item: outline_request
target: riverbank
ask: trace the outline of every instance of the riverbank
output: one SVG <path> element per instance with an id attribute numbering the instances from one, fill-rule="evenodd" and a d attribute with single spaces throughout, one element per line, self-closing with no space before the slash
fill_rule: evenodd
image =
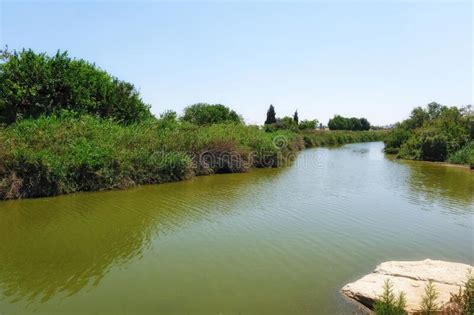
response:
<path id="1" fill-rule="evenodd" d="M 292 161 L 298 151 L 308 147 L 383 140 L 385 133 L 381 131 L 363 131 L 359 132 L 341 131 L 311 131 L 293 132 L 286 129 L 268 133 L 256 126 L 227 123 L 202 126 L 186 123 L 170 123 L 165 119 L 151 119 L 138 124 L 124 125 L 108 120 L 86 115 L 66 115 L 22 120 L 0 130 L 0 199 L 13 199 L 51 196 L 82 191 L 93 191 L 125 188 L 143 184 L 155 184 L 182 180 L 195 176 L 222 173 L 244 172 L 251 168 L 280 167 Z"/>

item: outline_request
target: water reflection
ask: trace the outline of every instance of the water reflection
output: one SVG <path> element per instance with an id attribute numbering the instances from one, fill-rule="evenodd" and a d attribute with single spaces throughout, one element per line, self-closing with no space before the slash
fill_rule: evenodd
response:
<path id="1" fill-rule="evenodd" d="M 111 267 L 123 265 L 133 259 L 139 259 L 150 244 L 150 240 L 160 234 L 166 234 L 199 220 L 212 220 L 213 213 L 223 214 L 229 207 L 220 207 L 224 203 L 229 205 L 254 185 L 258 185 L 263 180 L 267 181 L 278 175 L 278 170 L 269 170 L 264 178 L 256 176 L 252 182 L 252 174 L 223 175 L 213 178 L 200 178 L 185 182 L 143 187 L 134 190 L 78 194 L 53 198 L 4 202 L 0 203 L 0 285 L 4 297 L 11 301 L 46 301 L 58 294 L 71 296 L 89 285 L 96 286 Z"/>

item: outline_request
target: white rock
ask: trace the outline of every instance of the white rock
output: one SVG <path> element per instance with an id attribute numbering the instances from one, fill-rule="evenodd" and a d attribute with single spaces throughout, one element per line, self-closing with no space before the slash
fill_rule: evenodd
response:
<path id="1" fill-rule="evenodd" d="M 440 295 L 436 301 L 441 308 L 448 303 L 452 293 L 457 294 L 466 281 L 470 269 L 474 272 L 474 268 L 469 265 L 458 263 L 454 263 L 427 259 L 423 261 L 395 261 L 385 262 L 376 267 L 374 272 L 361 278 L 355 282 L 345 285 L 342 289 L 343 294 L 367 307 L 372 308 L 372 304 L 383 292 L 384 280 L 389 279 L 393 285 L 395 296 L 404 291 L 406 298 L 406 309 L 408 313 L 414 313 L 420 309 L 421 300 L 424 295 L 424 289 L 430 279 Z"/>

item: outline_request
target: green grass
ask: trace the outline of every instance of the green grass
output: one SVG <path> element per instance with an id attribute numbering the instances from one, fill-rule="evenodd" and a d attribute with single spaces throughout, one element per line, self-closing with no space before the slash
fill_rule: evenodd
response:
<path id="1" fill-rule="evenodd" d="M 367 132 L 306 132 L 302 134 L 286 131 L 268 133 L 257 127 L 238 124 L 218 124 L 207 126 L 198 126 L 187 123 L 168 123 L 162 120 L 151 119 L 142 123 L 125 126 L 111 121 L 88 116 L 66 115 L 60 117 L 54 116 L 26 119 L 0 130 L 0 199 L 50 196 L 81 191 L 91 191 L 123 188 L 143 184 L 159 183 L 182 180 L 197 175 L 230 172 L 243 172 L 253 167 L 277 167 L 292 159 L 296 152 L 306 147 L 368 141 L 381 140 L 381 133 Z"/>

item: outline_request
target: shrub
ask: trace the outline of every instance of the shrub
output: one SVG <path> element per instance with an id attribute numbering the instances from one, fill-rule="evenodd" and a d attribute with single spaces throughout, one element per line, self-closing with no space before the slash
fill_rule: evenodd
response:
<path id="1" fill-rule="evenodd" d="M 0 123 L 9 124 L 20 118 L 33 118 L 56 113 L 64 109 L 90 114 L 113 119 L 119 122 L 128 124 L 138 122 L 151 117 L 148 105 L 144 104 L 133 85 L 113 77 L 93 64 L 80 60 L 71 59 L 66 52 L 58 52 L 51 57 L 43 53 L 39 55 L 31 50 L 23 50 L 19 52 L 3 52 L 4 63 L 0 63 L 0 88 L 2 92 L 0 96 Z"/>
<path id="2" fill-rule="evenodd" d="M 449 156 L 448 160 L 450 163 L 459 164 L 463 164 L 470 165 L 471 168 L 474 168 L 474 141 L 471 141 L 471 142 L 461 149 L 453 153 Z"/>
<path id="3" fill-rule="evenodd" d="M 456 294 L 451 294 L 450 301 L 446 308 L 442 310 L 442 314 L 447 315 L 470 315 L 474 314 L 474 277 L 470 271 L 469 271 L 466 282 L 464 284 L 464 288 L 459 287 L 459 292 Z"/>
<path id="4" fill-rule="evenodd" d="M 380 315 L 397 315 L 408 314 L 405 310 L 406 303 L 405 294 L 402 292 L 399 293 L 398 297 L 396 297 L 393 291 L 393 285 L 388 278 L 384 283 L 382 295 L 375 301 L 374 306 L 374 310 L 375 314 Z"/>
<path id="5" fill-rule="evenodd" d="M 426 286 L 425 289 L 425 296 L 422 297 L 422 301 L 420 307 L 420 311 L 422 315 L 429 315 L 436 314 L 439 310 L 439 308 L 436 302 L 437 299 L 439 295 L 436 289 L 431 280 L 430 280 Z"/>
<path id="6" fill-rule="evenodd" d="M 215 104 L 199 103 L 187 107 L 181 120 L 198 125 L 206 125 L 213 124 L 230 122 L 239 123 L 243 122 L 242 118 L 234 111 L 225 106 L 220 104 Z"/>

